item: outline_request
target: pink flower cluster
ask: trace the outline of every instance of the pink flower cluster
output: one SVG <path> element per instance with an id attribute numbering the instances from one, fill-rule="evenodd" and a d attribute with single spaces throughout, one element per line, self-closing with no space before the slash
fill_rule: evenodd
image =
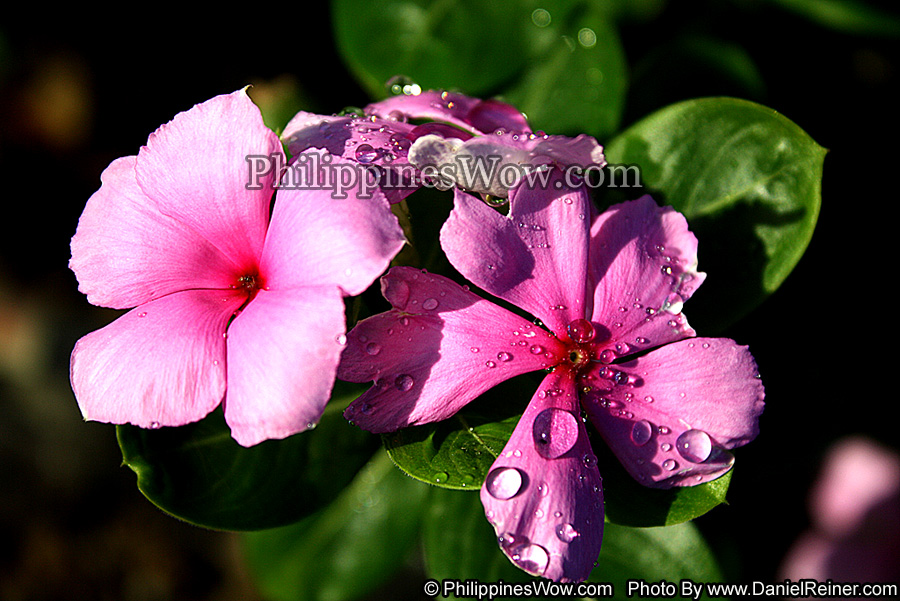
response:
<path id="1" fill-rule="evenodd" d="M 246 187 L 246 157 L 281 153 L 281 140 L 263 125 L 259 112 L 243 90 L 199 104 L 158 129 L 136 156 L 115 160 L 103 174 L 101 188 L 89 200 L 72 241 L 71 267 L 92 304 L 131 310 L 109 325 L 80 339 L 71 357 L 71 381 L 85 419 L 146 427 L 177 426 L 199 420 L 221 404 L 233 437 L 244 446 L 305 431 L 319 420 L 336 378 L 375 384 L 348 407 L 344 415 L 366 431 L 383 432 L 446 419 L 494 385 L 526 371 L 547 371 L 508 442 L 486 476 L 480 497 L 504 553 L 525 572 L 560 581 L 584 581 L 599 554 L 604 519 L 601 478 L 585 427 L 589 420 L 637 481 L 652 487 L 690 486 L 720 477 L 734 464 L 730 450 L 755 438 L 764 391 L 749 350 L 728 339 L 697 338 L 681 309 L 706 276 L 697 270 L 697 242 L 682 215 L 645 197 L 597 212 L 585 189 L 563 185 L 532 187 L 525 181 L 510 189 L 455 190 L 455 207 L 441 231 L 440 244 L 456 271 L 481 289 L 540 320 L 529 321 L 443 276 L 395 265 L 381 279 L 381 290 L 393 309 L 366 319 L 346 333 L 342 298 L 362 293 L 383 273 L 406 240 L 389 206 L 415 188 L 336 200 L 326 190 L 278 189 L 276 172 L 263 176 L 261 190 Z M 362 114 L 330 117 L 301 113 L 290 122 L 283 137 L 291 153 L 328 152 L 332 159 L 386 167 L 437 154 L 499 154 L 506 161 L 557 169 L 574 164 L 603 165 L 602 149 L 592 137 L 567 138 L 532 132 L 523 116 L 508 104 L 430 91 L 372 104 Z M 508 215 L 496 210 L 469 192 L 509 195 Z"/>

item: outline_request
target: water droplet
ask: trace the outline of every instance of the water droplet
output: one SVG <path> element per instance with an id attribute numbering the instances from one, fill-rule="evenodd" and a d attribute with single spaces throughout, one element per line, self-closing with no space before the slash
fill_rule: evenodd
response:
<path id="1" fill-rule="evenodd" d="M 371 342 L 366 345 L 365 349 L 368 354 L 374 356 L 380 353 L 381 349 L 381 345 L 375 342 Z"/>
<path id="2" fill-rule="evenodd" d="M 346 335 L 344 334 L 340 334 L 335 337 L 335 341 L 340 345 L 342 346 L 346 345 L 347 339 Z"/>
<path id="3" fill-rule="evenodd" d="M 522 570 L 532 575 L 539 576 L 543 575 L 549 563 L 549 554 L 545 548 L 539 545 L 531 543 L 526 543 L 514 547 L 506 551 L 511 560 Z"/>
<path id="4" fill-rule="evenodd" d="M 143 318 L 147 316 L 147 312 L 141 312 L 137 314 L 139 318 Z"/>
<path id="5" fill-rule="evenodd" d="M 524 474 L 519 469 L 510 467 L 499 467 L 492 470 L 485 479 L 485 487 L 489 494 L 495 498 L 501 500 L 506 500 L 515 496 L 522 490 L 525 483 Z"/>
<path id="6" fill-rule="evenodd" d="M 487 361 L 486 361 L 485 365 L 489 368 L 494 368 L 496 365 L 497 364 L 493 361 L 489 361 L 491 360 Z"/>
<path id="7" fill-rule="evenodd" d="M 648 395 L 646 396 L 645 396 L 643 400 L 648 403 L 650 403 L 654 402 L 654 398 L 652 396 Z M 662 432 L 662 427 L 661 429 L 661 433 L 665 433 L 667 432 Z"/>
<path id="8" fill-rule="evenodd" d="M 433 310 L 438 307 L 439 303 L 435 298 L 429 298 L 424 300 L 422 304 L 422 308 L 426 310 Z"/>
<path id="9" fill-rule="evenodd" d="M 672 445 L 668 443 L 665 443 L 660 446 L 661 451 L 667 452 L 671 450 L 672 449 Z"/>
<path id="10" fill-rule="evenodd" d="M 593 455 L 589 454 L 585 454 L 582 459 L 585 467 L 589 468 L 593 467 L 597 465 L 597 458 Z"/>
<path id="11" fill-rule="evenodd" d="M 149 424 L 149 428 L 153 429 L 157 429 L 161 428 L 161 423 L 157 421 L 153 421 Z"/>
<path id="12" fill-rule="evenodd" d="M 398 375 L 394 381 L 394 385 L 396 389 L 402 392 L 408 391 L 413 387 L 414 383 L 413 377 L 407 374 Z"/>
<path id="13" fill-rule="evenodd" d="M 549 485 L 545 482 L 540 484 L 537 488 L 538 493 L 541 497 L 545 497 L 549 495 L 550 490 Z"/>
<path id="14" fill-rule="evenodd" d="M 567 325 L 567 331 L 571 339 L 575 342 L 579 344 L 587 343 L 594 339 L 595 334 L 595 330 L 593 326 L 588 320 L 582 319 L 575 319 Z"/>
<path id="15" fill-rule="evenodd" d="M 571 412 L 555 408 L 542 410 L 535 419 L 532 426 L 535 448 L 542 457 L 549 459 L 554 459 L 560 457 L 571 449 L 577 441 L 579 432 L 577 419 Z"/>
<path id="16" fill-rule="evenodd" d="M 642 421 L 635 422 L 633 426 L 631 436 L 632 440 L 636 445 L 641 446 L 647 443 L 652 438 L 652 425 L 646 420 L 640 420 Z"/>
<path id="17" fill-rule="evenodd" d="M 661 272 L 666 275 L 670 275 L 672 274 L 672 270 L 671 266 L 667 265 L 663 265 L 661 268 Z"/>
<path id="18" fill-rule="evenodd" d="M 438 472 L 434 474 L 433 478 L 436 483 L 443 483 L 447 481 L 449 477 L 447 473 L 445 472 Z"/>
<path id="19" fill-rule="evenodd" d="M 599 354 L 599 358 L 602 363 L 610 363 L 615 360 L 616 356 L 614 351 L 611 349 L 605 349 Z"/>
<path id="20" fill-rule="evenodd" d="M 538 355 L 544 353 L 545 349 L 545 348 L 540 345 L 533 345 L 530 349 L 531 354 Z"/>
<path id="21" fill-rule="evenodd" d="M 373 411 L 373 409 L 372 405 L 366 402 L 363 402 L 363 403 L 359 405 L 359 411 L 365 415 L 371 415 Z"/>
<path id="22" fill-rule="evenodd" d="M 477 353 L 481 350 L 477 347 L 471 347 L 470 350 L 473 353 Z"/>
<path id="23" fill-rule="evenodd" d="M 507 362 L 512 361 L 513 357 L 510 353 L 506 352 L 502 352 L 498 353 L 497 358 L 502 362 Z"/>
<path id="24" fill-rule="evenodd" d="M 678 464 L 675 460 L 671 459 L 667 459 L 662 463 L 662 467 L 667 471 L 671 471 L 675 470 L 678 466 Z"/>
<path id="25" fill-rule="evenodd" d="M 382 153 L 381 149 L 376 149 L 369 144 L 363 143 L 358 146 L 355 152 L 355 157 L 358 162 L 365 164 L 376 160 Z"/>
<path id="26" fill-rule="evenodd" d="M 662 425 L 658 427 L 658 430 L 659 434 L 664 435 L 669 434 L 670 430 L 667 426 Z"/>
<path id="27" fill-rule="evenodd" d="M 680 455 L 689 462 L 696 463 L 701 463 L 707 459 L 710 455 L 712 450 L 712 442 L 707 433 L 701 430 L 692 429 L 684 432 L 676 439 L 676 447 Z"/>
<path id="28" fill-rule="evenodd" d="M 684 303 L 683 297 L 676 293 L 671 293 L 667 298 L 660 309 L 672 314 L 677 314 L 682 311 Z"/>
<path id="29" fill-rule="evenodd" d="M 565 523 L 563 524 L 559 524 L 556 528 L 556 534 L 559 540 L 566 543 L 570 543 L 581 534 L 569 523 Z"/>

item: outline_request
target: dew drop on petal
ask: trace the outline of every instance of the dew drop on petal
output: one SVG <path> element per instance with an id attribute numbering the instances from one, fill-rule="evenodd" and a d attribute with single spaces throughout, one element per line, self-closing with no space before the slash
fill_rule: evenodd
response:
<path id="1" fill-rule="evenodd" d="M 639 446 L 646 444 L 652 438 L 652 425 L 646 420 L 641 420 L 634 423 L 631 434 L 632 441 Z"/>
<path id="2" fill-rule="evenodd" d="M 544 353 L 545 349 L 543 346 L 539 345 L 533 345 L 530 349 L 531 354 L 538 355 Z"/>
<path id="3" fill-rule="evenodd" d="M 502 362 L 507 362 L 512 361 L 513 357 L 510 353 L 506 352 L 500 352 L 497 357 Z"/>
<path id="4" fill-rule="evenodd" d="M 556 531 L 557 538 L 563 542 L 567 543 L 571 542 L 581 534 L 569 523 L 558 524 Z"/>
<path id="5" fill-rule="evenodd" d="M 374 356 L 380 353 L 381 349 L 381 345 L 376 342 L 371 342 L 366 345 L 365 349 L 368 354 Z"/>
<path id="6" fill-rule="evenodd" d="M 533 438 L 536 450 L 543 458 L 552 459 L 560 457 L 571 449 L 577 441 L 579 432 L 577 419 L 571 412 L 555 408 L 549 408 L 540 412 L 533 422 Z"/>
<path id="7" fill-rule="evenodd" d="M 364 143 L 358 146 L 355 152 L 355 159 L 361 163 L 370 163 L 378 158 L 380 153 L 380 150 L 373 148 L 370 144 Z"/>
<path id="8" fill-rule="evenodd" d="M 485 365 L 489 368 L 494 368 L 496 365 L 497 364 L 493 361 L 489 361 L 491 360 L 487 361 L 486 361 Z"/>
<path id="9" fill-rule="evenodd" d="M 672 459 L 666 459 L 662 464 L 663 468 L 668 471 L 673 471 L 678 467 L 678 463 Z"/>
<path id="10" fill-rule="evenodd" d="M 594 339 L 595 334 L 595 330 L 592 324 L 587 319 L 575 319 L 567 325 L 567 331 L 571 339 L 575 342 L 581 344 L 587 343 Z"/>
<path id="11" fill-rule="evenodd" d="M 679 435 L 676 441 L 676 448 L 681 456 L 688 461 L 694 463 L 701 463 L 707 459 L 710 455 L 712 450 L 712 442 L 708 434 L 701 430 L 692 429 L 686 431 Z"/>
<path id="12" fill-rule="evenodd" d="M 438 307 L 439 303 L 436 299 L 432 298 L 426 298 L 422 304 L 422 308 L 426 310 L 433 310 Z"/>
<path id="13" fill-rule="evenodd" d="M 402 392 L 408 391 L 413 387 L 414 383 L 413 377 L 407 374 L 398 375 L 394 381 L 394 385 L 396 389 Z"/>
<path id="14" fill-rule="evenodd" d="M 523 473 L 516 468 L 508 467 L 498 467 L 491 471 L 485 479 L 485 485 L 486 489 L 491 496 L 500 500 L 506 500 L 515 496 L 522 490 L 524 483 Z"/>
<path id="15" fill-rule="evenodd" d="M 541 576 L 546 570 L 549 563 L 549 554 L 545 548 L 539 545 L 531 543 L 520 545 L 506 551 L 510 558 L 520 569 L 532 575 Z"/>
<path id="16" fill-rule="evenodd" d="M 606 364 L 610 363 L 615 360 L 616 356 L 615 352 L 611 349 L 605 349 L 599 354 L 599 358 L 601 362 Z"/>

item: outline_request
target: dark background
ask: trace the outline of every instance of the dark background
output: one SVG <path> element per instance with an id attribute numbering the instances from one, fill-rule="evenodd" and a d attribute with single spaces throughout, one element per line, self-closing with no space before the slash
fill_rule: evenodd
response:
<path id="1" fill-rule="evenodd" d="M 135 153 L 155 128 L 194 104 L 253 82 L 256 95 L 288 89 L 303 99 L 305 110 L 329 113 L 370 100 L 347 73 L 328 34 L 331 21 L 323 2 L 282 10 L 266 5 L 267 14 L 253 19 L 248 6 L 238 22 L 190 21 L 181 16 L 145 15 L 125 22 L 54 13 L 0 21 L 0 167 L 3 183 L 0 244 L 0 599 L 256 599 L 234 536 L 190 527 L 160 513 L 138 493 L 133 472 L 122 466 L 112 426 L 83 422 L 68 383 L 68 356 L 76 339 L 112 319 L 112 313 L 88 305 L 67 267 L 69 242 L 87 198 L 98 188 L 100 171 L 115 157 Z M 894 228 L 896 149 L 898 41 L 838 31 L 757 2 L 671 2 L 653 21 L 625 24 L 621 34 L 632 72 L 624 125 L 676 100 L 709 95 L 736 95 L 769 105 L 795 122 L 831 152 L 826 157 L 821 216 L 809 250 L 783 286 L 767 302 L 725 334 L 752 348 L 769 394 L 759 438 L 740 452 L 728 504 L 699 519 L 731 580 L 774 582 L 789 545 L 808 527 L 807 496 L 827 447 L 847 435 L 862 434 L 897 450 L 900 425 L 887 408 L 898 401 L 893 389 L 895 297 L 893 282 L 899 275 Z M 762 75 L 762 85 L 754 87 L 712 74 L 675 54 L 655 55 L 654 48 L 694 33 L 724 38 L 745 48 Z M 670 78 L 646 75 L 656 61 L 671 61 Z"/>

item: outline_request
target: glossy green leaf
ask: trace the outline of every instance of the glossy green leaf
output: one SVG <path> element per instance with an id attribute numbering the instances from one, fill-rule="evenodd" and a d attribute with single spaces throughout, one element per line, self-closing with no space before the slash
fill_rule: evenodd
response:
<path id="1" fill-rule="evenodd" d="M 592 582 L 612 584 L 616 598 L 626 598 L 626 579 L 642 579 L 648 582 L 668 581 L 673 582 L 688 578 L 696 582 L 721 581 L 721 575 L 713 554 L 693 524 L 654 528 L 634 528 L 608 523 L 604 525 L 602 548 L 597 563 L 588 580 Z M 499 548 L 493 528 L 487 523 L 478 494 L 444 490 L 433 490 L 422 532 L 426 566 L 429 576 L 440 581 L 447 579 L 475 579 L 485 582 L 531 582 L 536 581 L 514 566 Z"/>
<path id="2" fill-rule="evenodd" d="M 296 524 L 276 529 L 245 534 L 244 540 L 247 559 L 260 591 L 268 601 L 352 601 L 365 595 L 384 582 L 401 566 L 417 538 L 430 487 L 407 477 L 393 466 L 384 453 L 378 452 L 353 481 L 332 504 Z"/>
<path id="3" fill-rule="evenodd" d="M 686 216 L 699 241 L 699 268 L 710 276 L 691 300 L 687 310 L 692 326 L 708 335 L 736 320 L 778 288 L 802 256 L 813 234 L 820 207 L 823 164 L 826 152 L 795 124 L 772 109 L 750 102 L 729 98 L 705 98 L 668 106 L 633 125 L 606 145 L 606 154 L 610 164 L 638 165 L 645 189 L 662 205 L 672 205 Z M 607 199 L 616 191 L 635 197 L 641 190 L 606 188 Z"/>
<path id="4" fill-rule="evenodd" d="M 608 15 L 596 4 L 567 11 L 559 10 L 547 11 L 549 22 L 544 26 L 527 27 L 524 32 L 531 40 L 532 55 L 526 69 L 521 73 L 514 84 L 503 92 L 503 98 L 524 112 L 533 128 L 553 133 L 566 133 L 574 135 L 585 133 L 603 138 L 618 129 L 625 98 L 627 65 L 618 35 Z"/>
<path id="5" fill-rule="evenodd" d="M 510 415 L 509 407 L 518 405 L 519 414 L 536 389 L 530 378 L 524 377 L 502 383 L 449 419 L 439 422 L 403 429 L 383 435 L 384 444 L 392 460 L 405 472 L 414 478 L 444 488 L 466 490 L 479 489 L 491 465 L 503 449 L 518 421 L 520 414 Z"/>
<path id="6" fill-rule="evenodd" d="M 138 487 L 146 497 L 164 511 L 189 522 L 211 528 L 233 530 L 246 530 L 268 528 L 294 522 L 331 501 L 354 476 L 378 445 L 378 438 L 348 424 L 340 412 L 358 392 L 358 387 L 344 387 L 344 394 L 331 400 L 317 428 L 280 440 L 271 440 L 246 449 L 232 439 L 220 409 L 199 422 L 178 428 L 143 429 L 132 426 L 118 426 L 117 432 L 124 463 L 137 473 Z"/>
<path id="7" fill-rule="evenodd" d="M 438 88 L 460 88 L 473 95 L 486 94 L 499 83 L 512 77 L 523 68 L 527 55 L 518 20 L 529 17 L 520 10 L 519 3 L 506 4 L 471 0 L 389 0 L 378 2 L 363 0 L 336 0 L 332 5 L 335 34 L 340 52 L 348 66 L 372 96 L 380 98 L 388 94 L 387 82 L 396 76 L 407 76 L 423 89 Z"/>

